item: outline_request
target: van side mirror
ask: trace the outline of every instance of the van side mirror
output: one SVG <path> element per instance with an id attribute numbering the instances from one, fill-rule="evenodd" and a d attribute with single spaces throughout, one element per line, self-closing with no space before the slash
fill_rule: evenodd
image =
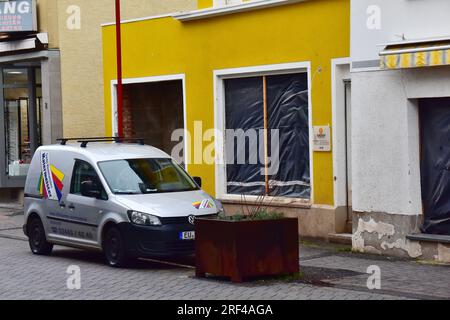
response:
<path id="1" fill-rule="evenodd" d="M 101 198 L 101 189 L 98 185 L 98 184 L 92 181 L 85 181 L 81 183 L 81 195 L 87 197 L 99 199 Z"/>
<path id="2" fill-rule="evenodd" d="M 202 187 L 202 179 L 199 177 L 193 177 L 193 179 L 200 188 Z"/>

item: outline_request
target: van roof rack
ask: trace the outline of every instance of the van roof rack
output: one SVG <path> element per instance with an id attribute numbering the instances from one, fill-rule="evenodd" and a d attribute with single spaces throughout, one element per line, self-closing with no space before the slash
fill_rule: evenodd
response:
<path id="1" fill-rule="evenodd" d="M 88 144 L 88 143 L 99 142 L 113 142 L 117 143 L 130 142 L 135 142 L 141 145 L 145 144 L 143 138 L 134 138 L 114 137 L 90 137 L 86 138 L 61 138 L 56 140 L 62 145 L 66 145 L 68 141 L 75 141 L 79 143 L 81 143 L 81 148 L 86 148 Z"/>

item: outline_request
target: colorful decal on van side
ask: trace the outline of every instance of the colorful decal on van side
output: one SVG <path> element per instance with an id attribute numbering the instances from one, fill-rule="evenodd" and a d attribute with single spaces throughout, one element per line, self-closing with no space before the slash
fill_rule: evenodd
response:
<path id="1" fill-rule="evenodd" d="M 41 174 L 38 185 L 38 188 L 40 195 L 47 199 L 60 201 L 62 197 L 62 191 L 64 186 L 63 181 L 65 176 L 62 172 L 52 165 L 50 163 L 49 156 L 48 152 L 42 152 L 41 157 Z"/>
<path id="2" fill-rule="evenodd" d="M 213 208 L 213 205 L 211 201 L 207 199 L 204 200 L 200 202 L 195 202 L 191 204 L 197 209 L 202 209 Z"/>

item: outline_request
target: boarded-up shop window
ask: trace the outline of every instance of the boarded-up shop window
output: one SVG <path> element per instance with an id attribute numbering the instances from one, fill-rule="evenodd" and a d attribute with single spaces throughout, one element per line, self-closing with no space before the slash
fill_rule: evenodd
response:
<path id="1" fill-rule="evenodd" d="M 225 80 L 226 146 L 227 176 L 227 193 L 243 195 L 264 195 L 303 198 L 309 198 L 311 190 L 310 185 L 309 121 L 308 112 L 308 86 L 306 73 L 291 74 L 231 79 Z M 264 135 L 264 129 L 268 130 L 267 136 Z"/>

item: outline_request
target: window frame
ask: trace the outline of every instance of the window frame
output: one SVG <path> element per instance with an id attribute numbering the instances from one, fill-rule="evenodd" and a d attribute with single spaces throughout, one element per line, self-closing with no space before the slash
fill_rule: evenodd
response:
<path id="1" fill-rule="evenodd" d="M 215 172 L 215 189 L 217 198 L 224 201 L 238 202 L 242 202 L 242 195 L 227 194 L 227 177 L 226 170 L 225 137 L 226 128 L 225 91 L 224 80 L 237 78 L 270 76 L 275 75 L 302 73 L 307 73 L 308 87 L 308 107 L 310 167 L 311 194 L 309 199 L 301 198 L 274 197 L 266 196 L 264 200 L 273 205 L 288 205 L 293 206 L 297 205 L 302 207 L 311 205 L 314 201 L 314 192 L 313 141 L 312 108 L 311 61 L 305 61 L 303 62 L 298 62 L 237 68 L 213 70 L 214 92 L 214 107 L 215 129 L 223 135 L 215 140 L 216 159 Z M 256 196 L 246 195 L 244 199 L 248 202 L 261 202 L 260 197 Z"/>
<path id="2" fill-rule="evenodd" d="M 76 173 L 77 163 L 81 162 L 82 163 L 88 164 L 94 171 L 96 173 L 98 182 L 103 190 L 102 190 L 105 196 L 101 198 L 97 198 L 96 200 L 99 200 L 106 201 L 109 199 L 107 190 L 104 186 L 103 184 L 100 176 L 94 165 L 85 160 L 84 160 L 76 158 L 75 157 L 74 162 L 72 169 L 72 172 L 69 191 L 69 194 L 76 196 L 79 196 L 85 198 L 89 198 L 82 195 L 83 194 L 74 193 L 73 188 L 73 186 L 75 182 L 75 177 Z"/>
<path id="3" fill-rule="evenodd" d="M 177 167 L 185 174 L 187 179 L 191 181 L 195 186 L 195 189 L 187 191 L 169 191 L 159 192 L 149 193 L 145 193 L 133 194 L 136 195 L 145 195 L 152 194 L 150 195 L 161 194 L 173 193 L 182 192 L 191 192 L 198 191 L 202 190 L 199 188 L 194 180 L 188 172 L 179 164 L 171 158 L 132 158 L 130 159 L 125 159 L 107 160 L 101 161 L 97 163 L 100 171 L 111 193 L 115 195 L 120 195 L 119 193 L 115 193 L 108 180 L 104 174 L 103 170 L 100 164 L 104 163 L 117 161 L 124 160 L 136 160 L 157 159 L 167 159 L 171 161 L 173 165 Z"/>
<path id="4" fill-rule="evenodd" d="M 29 134 L 31 154 L 33 156 L 39 145 L 39 140 L 37 136 L 37 121 L 36 98 L 37 86 L 42 87 L 42 84 L 36 85 L 36 70 L 39 69 L 42 77 L 42 69 L 40 62 L 32 63 L 32 65 L 24 66 L 12 62 L 7 64 L 2 65 L 0 69 L 0 129 L 2 138 L 0 142 L 0 149 L 4 156 L 0 164 L 0 188 L 23 188 L 25 184 L 26 176 L 12 176 L 7 173 L 7 147 L 5 139 L 6 137 L 5 131 L 6 127 L 4 93 L 4 89 L 13 88 L 27 88 L 29 97 L 28 110 Z M 28 74 L 28 83 L 22 84 L 5 84 L 4 82 L 3 71 L 6 69 L 10 70 L 17 69 L 26 69 Z"/>

